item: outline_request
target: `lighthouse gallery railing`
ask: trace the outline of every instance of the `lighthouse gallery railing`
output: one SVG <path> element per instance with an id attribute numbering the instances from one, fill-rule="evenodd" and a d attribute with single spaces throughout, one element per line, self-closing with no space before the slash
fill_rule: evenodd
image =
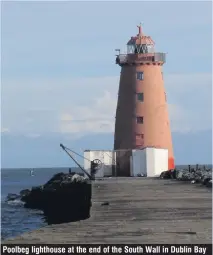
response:
<path id="1" fill-rule="evenodd" d="M 141 54 L 122 54 L 118 55 L 116 59 L 116 63 L 121 64 L 125 64 L 133 62 L 137 63 L 144 62 L 161 62 L 165 63 L 166 61 L 166 53 L 145 53 Z"/>

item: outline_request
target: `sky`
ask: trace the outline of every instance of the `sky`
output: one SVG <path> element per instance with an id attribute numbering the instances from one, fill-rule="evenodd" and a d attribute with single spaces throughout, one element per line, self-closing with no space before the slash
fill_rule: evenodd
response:
<path id="1" fill-rule="evenodd" d="M 155 42 L 157 52 L 167 52 L 167 61 L 163 68 L 172 132 L 176 134 L 194 134 L 195 140 L 202 134 L 211 131 L 212 127 L 212 11 L 211 2 L 150 2 L 50 2 L 15 2 L 3 2 L 1 8 L 1 121 L 2 154 L 1 163 L 2 167 L 13 167 L 34 166 L 40 159 L 32 157 L 42 149 L 49 150 L 48 143 L 43 144 L 42 140 L 47 137 L 51 140 L 63 139 L 72 147 L 72 140 L 78 141 L 84 137 L 102 137 L 101 149 L 105 148 L 108 143 L 108 134 L 112 134 L 110 139 L 113 143 L 114 121 L 119 81 L 120 67 L 115 64 L 115 49 L 120 48 L 124 54 L 129 38 L 138 34 L 137 25 L 142 21 L 144 34 L 151 36 Z M 39 166 L 54 166 L 50 158 L 40 162 Z M 20 160 L 11 158 L 11 150 L 21 153 Z M 68 161 L 63 157 L 59 157 L 57 165 L 65 165 Z M 190 160 L 199 160 L 201 149 Z M 93 146 L 91 142 L 81 146 L 81 150 Z M 23 138 L 26 143 L 26 147 L 20 147 L 20 142 Z M 185 162 L 179 154 L 179 163 Z M 210 156 L 207 163 L 212 162 Z M 204 146 L 202 153 L 206 154 Z"/>

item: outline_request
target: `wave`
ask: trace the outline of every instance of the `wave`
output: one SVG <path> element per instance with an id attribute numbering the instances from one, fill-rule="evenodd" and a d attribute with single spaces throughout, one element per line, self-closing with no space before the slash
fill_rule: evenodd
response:
<path id="1" fill-rule="evenodd" d="M 10 205 L 24 205 L 24 202 L 19 199 L 15 199 L 15 200 L 6 201 L 7 204 Z"/>

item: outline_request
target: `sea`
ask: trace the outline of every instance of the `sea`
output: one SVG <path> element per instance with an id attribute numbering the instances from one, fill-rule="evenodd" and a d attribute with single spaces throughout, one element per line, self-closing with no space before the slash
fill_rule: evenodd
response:
<path id="1" fill-rule="evenodd" d="M 6 198 L 9 193 L 19 194 L 20 191 L 24 189 L 30 189 L 34 186 L 41 185 L 45 183 L 55 174 L 61 172 L 68 172 L 70 168 L 39 168 L 33 169 L 33 177 L 31 174 L 31 169 L 1 169 L 1 240 L 8 239 L 6 238 L 14 237 L 29 231 L 40 228 L 47 225 L 45 222 L 41 211 L 29 209 L 23 207 L 23 203 L 19 200 L 15 200 L 10 202 L 6 202 Z M 78 168 L 72 168 L 73 172 L 79 173 L 82 171 Z M 180 165 L 175 168 L 187 168 L 188 166 L 184 165 Z M 206 165 L 207 168 L 211 168 L 211 165 Z"/>

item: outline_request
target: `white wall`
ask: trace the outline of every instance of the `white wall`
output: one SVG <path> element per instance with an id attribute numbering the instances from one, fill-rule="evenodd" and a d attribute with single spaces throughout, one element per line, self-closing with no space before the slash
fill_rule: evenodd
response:
<path id="1" fill-rule="evenodd" d="M 145 151 L 147 168 L 147 177 L 151 177 L 155 176 L 155 150 L 154 152 L 155 148 L 145 148 L 144 151 Z"/>
<path id="2" fill-rule="evenodd" d="M 168 150 L 166 149 L 152 148 L 146 148 L 142 150 L 134 150 L 132 151 L 131 168 L 131 176 L 136 176 L 139 174 L 144 174 L 148 176 L 146 177 L 155 177 L 159 176 L 162 172 L 168 170 Z"/>
<path id="3" fill-rule="evenodd" d="M 91 161 L 95 160 L 93 159 L 99 159 L 102 163 L 102 168 L 99 170 L 97 172 L 95 176 L 96 177 L 112 176 L 112 165 L 116 164 L 116 161 L 115 152 L 111 151 L 99 151 L 95 150 L 97 151 L 85 151 L 84 153 L 84 157 L 90 160 L 89 162 L 88 160 L 84 159 L 84 166 L 85 170 L 89 173 L 91 173 L 91 168 L 90 170 L 91 164 L 90 162 Z"/>
<path id="4" fill-rule="evenodd" d="M 133 173 L 133 156 L 130 156 L 130 176 L 134 176 Z"/>
<path id="5" fill-rule="evenodd" d="M 168 169 L 168 151 L 167 149 L 155 148 L 146 148 L 145 151 L 146 149 L 147 167 L 147 177 L 156 177 L 160 175 L 161 173 L 161 172 L 169 170 Z"/>
<path id="6" fill-rule="evenodd" d="M 163 171 L 167 171 L 168 169 L 168 150 L 166 149 L 155 149 L 155 177 L 156 175 L 159 176 Z"/>
<path id="7" fill-rule="evenodd" d="M 140 158 L 140 162 L 141 174 L 146 175 L 147 175 L 147 165 L 146 154 L 145 150 L 138 150 L 138 155 Z"/>
<path id="8" fill-rule="evenodd" d="M 131 176 L 138 176 L 138 174 L 146 174 L 146 158 L 145 151 L 143 150 L 133 150 L 132 153 L 132 158 L 130 162 L 131 166 L 130 168 L 132 169 L 131 171 L 131 173 L 132 171 Z"/>
<path id="9" fill-rule="evenodd" d="M 115 165 L 116 165 L 116 161 L 115 152 L 111 151 L 106 151 L 102 152 L 104 153 L 104 176 L 112 176 L 112 166 Z"/>

